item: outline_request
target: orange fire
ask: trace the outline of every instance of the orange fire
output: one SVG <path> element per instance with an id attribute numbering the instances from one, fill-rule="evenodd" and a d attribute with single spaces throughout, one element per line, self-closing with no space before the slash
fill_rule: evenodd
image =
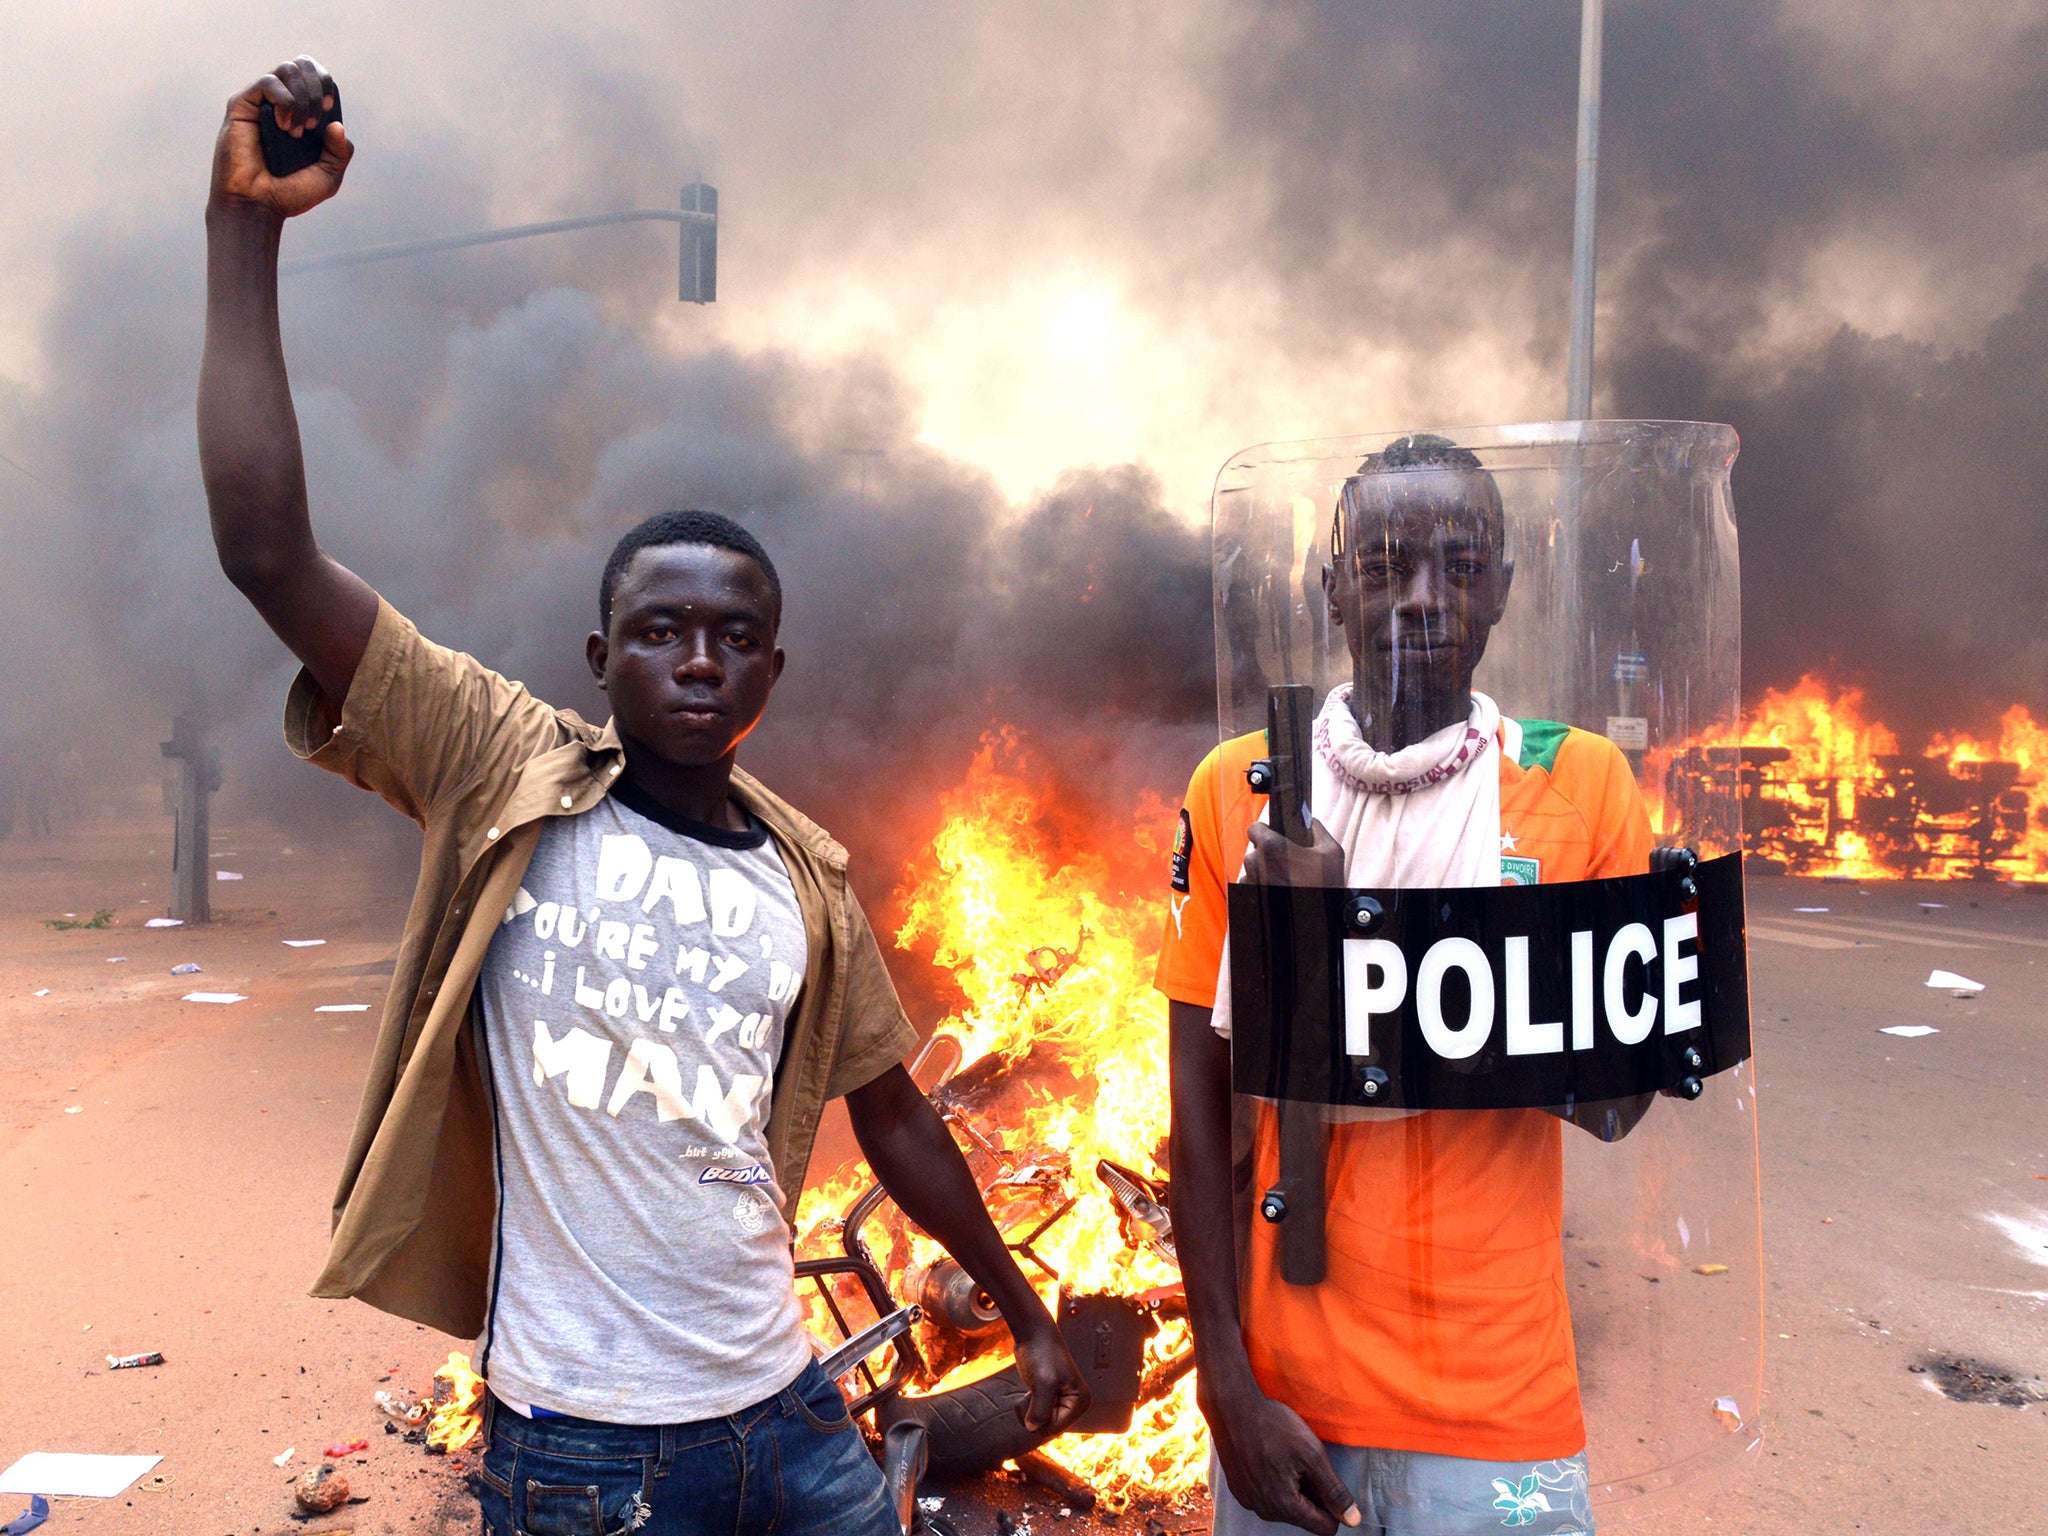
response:
<path id="1" fill-rule="evenodd" d="M 945 818 L 929 854 L 898 894 L 904 913 L 896 944 L 925 951 L 950 974 L 963 1000 L 937 1029 L 959 1040 L 968 1076 L 993 1083 L 961 1135 L 1007 1238 L 1024 1237 L 1071 1195 L 1075 1203 L 1031 1245 L 1059 1282 L 1025 1264 L 1051 1306 L 1059 1288 L 1134 1297 L 1178 1281 L 1177 1267 L 1149 1246 L 1133 1246 L 1095 1169 L 1102 1158 L 1162 1179 L 1168 1115 L 1165 1005 L 1151 984 L 1161 905 L 1120 891 L 1113 859 L 1122 852 L 1154 868 L 1159 801 L 1140 806 L 1138 832 L 1074 846 L 1053 827 L 1060 796 L 1022 777 L 1016 740 L 1006 735 L 985 740 L 964 783 L 941 802 Z M 1061 1436 L 1045 1452 L 1094 1487 L 1105 1508 L 1122 1509 L 1134 1496 L 1171 1497 L 1200 1486 L 1207 1460 L 1207 1434 L 1194 1403 L 1192 1374 L 1182 1371 L 1172 1385 L 1140 1405 L 1128 1433 Z M 800 1253 L 830 1252 L 838 1218 L 872 1179 L 858 1164 L 807 1194 L 799 1216 Z M 900 1275 L 942 1257 L 942 1250 L 895 1217 L 882 1261 L 900 1295 Z M 1168 1319 L 1147 1344 L 1146 1373 L 1166 1372 L 1189 1346 L 1186 1322 Z M 956 1364 L 916 1391 L 943 1391 L 996 1370 L 1004 1356 L 980 1355 Z"/>
<path id="2" fill-rule="evenodd" d="M 1904 754 L 1894 733 L 1867 715 L 1861 689 L 1833 687 L 1810 674 L 1788 691 L 1770 690 L 1749 714 L 1740 736 L 1722 731 L 1650 755 L 1643 774 L 1663 830 L 1683 824 L 1687 805 L 1705 796 L 1740 794 L 1749 848 L 1793 874 L 1864 879 L 1898 878 L 2048 880 L 2048 732 L 2019 704 L 2007 711 L 1993 742 L 1960 733 L 1936 735 L 1919 755 Z"/>
<path id="3" fill-rule="evenodd" d="M 443 1366 L 435 1372 L 432 1400 L 434 1408 L 425 1431 L 428 1448 L 447 1453 L 458 1452 L 475 1439 L 482 1427 L 481 1399 L 485 1380 L 473 1371 L 468 1354 L 452 1351 Z"/>

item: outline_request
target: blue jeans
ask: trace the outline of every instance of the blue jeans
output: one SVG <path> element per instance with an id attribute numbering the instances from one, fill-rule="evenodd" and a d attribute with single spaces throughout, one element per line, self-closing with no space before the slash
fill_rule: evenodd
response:
<path id="1" fill-rule="evenodd" d="M 479 1496 L 485 1536 L 759 1536 L 830 1531 L 836 1536 L 903 1536 L 888 1503 L 883 1476 L 836 1387 L 813 1362 L 787 1387 L 760 1403 L 720 1418 L 672 1425 L 627 1426 L 567 1418 L 528 1419 L 485 1399 L 485 1449 L 471 1485 Z"/>

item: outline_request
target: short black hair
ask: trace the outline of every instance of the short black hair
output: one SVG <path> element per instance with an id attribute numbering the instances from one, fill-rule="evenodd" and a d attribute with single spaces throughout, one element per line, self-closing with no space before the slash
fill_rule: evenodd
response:
<path id="1" fill-rule="evenodd" d="M 649 548 L 681 544 L 706 545 L 730 550 L 748 557 L 759 566 L 774 597 L 778 622 L 784 595 L 776 567 L 759 541 L 740 524 L 718 513 L 689 509 L 662 512 L 648 517 L 627 532 L 616 543 L 603 570 L 599 593 L 601 628 L 608 632 L 616 585 L 637 553 Z"/>
<path id="2" fill-rule="evenodd" d="M 1498 551 L 1505 543 L 1504 508 L 1498 485 L 1476 453 L 1446 437 L 1426 432 L 1403 435 L 1367 457 L 1343 484 L 1332 519 L 1330 545 L 1333 560 L 1344 553 L 1348 543 L 1345 526 L 1348 513 L 1362 512 L 1367 480 L 1377 476 L 1411 470 L 1438 469 L 1478 474 L 1486 484 L 1484 509 L 1487 539 Z"/>

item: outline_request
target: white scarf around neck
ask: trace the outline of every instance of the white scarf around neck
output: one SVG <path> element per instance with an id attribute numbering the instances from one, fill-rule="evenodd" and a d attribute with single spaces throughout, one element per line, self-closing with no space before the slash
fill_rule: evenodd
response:
<path id="1" fill-rule="evenodd" d="M 1499 881 L 1500 773 L 1494 754 L 1499 750 L 1500 711 L 1490 696 L 1474 691 L 1469 717 L 1391 754 L 1379 751 L 1366 742 L 1350 706 L 1352 685 L 1332 690 L 1315 721 L 1311 800 L 1314 815 L 1345 850 L 1347 879 L 1354 888 L 1427 888 L 1498 885 Z"/>
<path id="2" fill-rule="evenodd" d="M 1470 716 L 1394 753 L 1382 753 L 1366 742 L 1350 706 L 1352 684 L 1332 690 L 1314 722 L 1310 805 L 1314 817 L 1346 852 L 1346 883 L 1356 889 L 1421 889 L 1496 886 L 1500 883 L 1500 773 L 1496 755 L 1501 749 L 1502 718 L 1495 700 L 1475 690 Z M 1231 1033 L 1229 954 L 1225 943 L 1212 1022 L 1225 1037 Z"/>

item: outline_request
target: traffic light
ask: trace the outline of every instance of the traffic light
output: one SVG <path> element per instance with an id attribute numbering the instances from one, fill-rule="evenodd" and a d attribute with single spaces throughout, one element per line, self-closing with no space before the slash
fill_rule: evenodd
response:
<path id="1" fill-rule="evenodd" d="M 679 300 L 703 304 L 716 300 L 718 195 L 716 188 L 694 181 L 682 189 L 681 206 L 685 213 L 706 214 L 709 218 L 687 218 L 680 224 L 680 255 Z"/>

